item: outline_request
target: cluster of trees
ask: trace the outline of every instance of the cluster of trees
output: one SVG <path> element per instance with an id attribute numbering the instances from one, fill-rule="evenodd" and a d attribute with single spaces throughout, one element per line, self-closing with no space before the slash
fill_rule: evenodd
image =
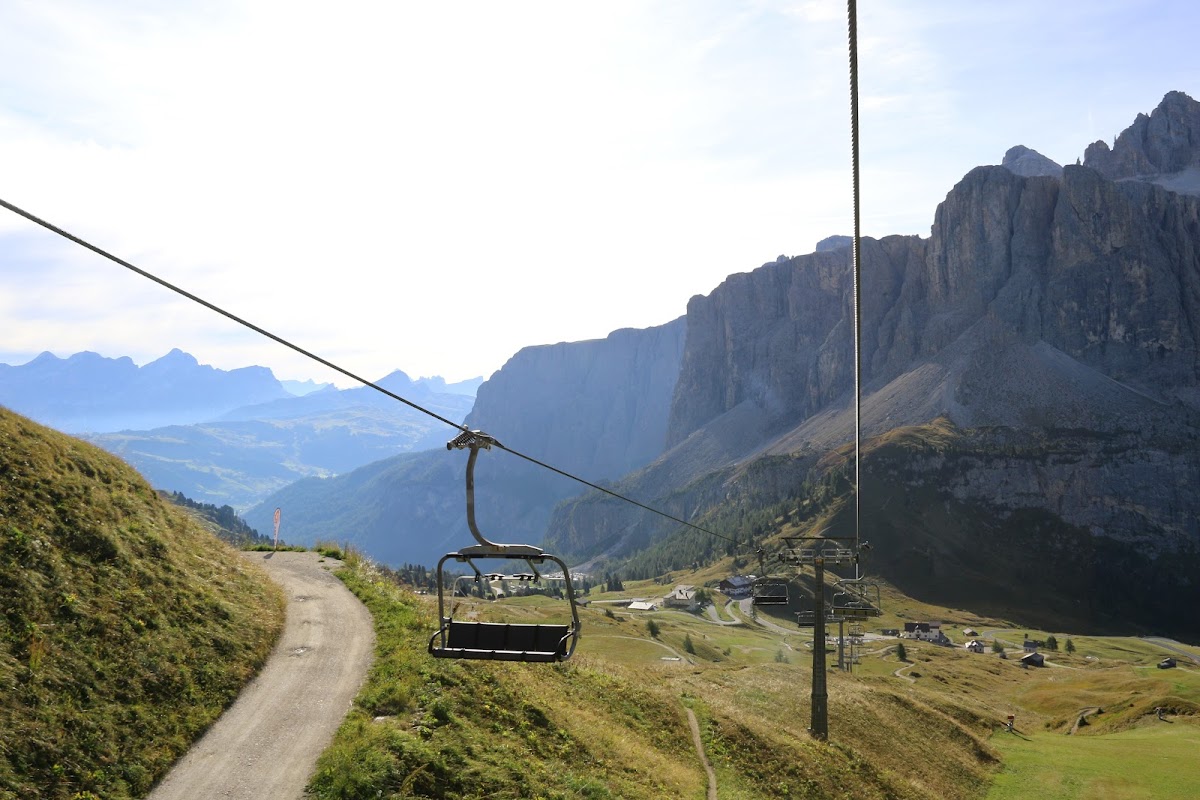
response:
<path id="1" fill-rule="evenodd" d="M 1054 635 L 1049 635 L 1045 641 L 1044 646 L 1046 650 L 1050 651 L 1057 652 L 1059 648 L 1059 643 L 1057 639 Z M 1067 637 L 1064 648 L 1067 653 L 1075 653 L 1076 647 L 1071 639 Z M 1027 633 L 1025 637 L 1028 641 L 1029 637 Z"/>
<path id="2" fill-rule="evenodd" d="M 404 563 L 397 569 L 392 571 L 394 579 L 400 584 L 412 587 L 417 590 L 432 590 L 436 588 L 436 577 L 433 572 L 423 565 Z"/>
<path id="3" fill-rule="evenodd" d="M 173 504 L 192 510 L 216 526 L 218 537 L 238 547 L 251 545 L 272 543 L 272 538 L 260 534 L 240 517 L 230 505 L 217 506 L 192 500 L 179 491 L 172 492 L 160 492 L 160 495 Z"/>

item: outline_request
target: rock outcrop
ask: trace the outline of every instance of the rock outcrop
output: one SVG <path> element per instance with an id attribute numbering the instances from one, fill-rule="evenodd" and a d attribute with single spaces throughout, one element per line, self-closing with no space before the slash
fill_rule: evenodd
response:
<path id="1" fill-rule="evenodd" d="M 1117 137 L 1112 148 L 1102 141 L 1097 141 L 1086 148 L 1083 165 L 1093 168 L 1105 177 L 1114 180 L 1119 179 L 1179 172 L 1192 167 L 1200 167 L 1200 104 L 1183 92 L 1173 91 L 1166 94 L 1158 107 L 1149 115 L 1139 114 L 1132 125 Z"/>
<path id="2" fill-rule="evenodd" d="M 1001 165 L 1018 175 L 1025 177 L 1059 177 L 1062 173 L 1062 166 L 1034 150 L 1018 144 L 1007 151 Z"/>
<path id="3" fill-rule="evenodd" d="M 681 362 L 687 320 L 682 317 L 668 324 L 643 330 L 619 329 L 604 339 L 525 347 L 479 388 L 475 404 L 464 424 L 490 433 L 533 456 L 594 480 L 617 478 L 652 461 L 665 449 L 668 413 Z"/>
<path id="4" fill-rule="evenodd" d="M 826 252 L 851 247 L 853 242 L 853 237 L 844 235 L 834 235 L 824 238 L 816 244 L 815 252 Z"/>

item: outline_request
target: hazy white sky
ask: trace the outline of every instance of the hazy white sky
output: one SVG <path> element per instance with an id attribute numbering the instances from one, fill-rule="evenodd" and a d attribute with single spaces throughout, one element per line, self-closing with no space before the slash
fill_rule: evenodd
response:
<path id="1" fill-rule="evenodd" d="M 76 0 L 0 0 L 0 197 L 370 379 L 401 368 L 412 376 L 487 377 L 523 346 L 603 337 L 614 329 L 662 324 L 684 314 L 688 299 L 778 256 L 810 252 L 819 238 L 851 230 L 846 21 L 841 0 L 678 0 L 387 2 Z M 864 235 L 928 234 L 937 202 L 974 165 L 999 163 L 1008 147 L 1023 143 L 1062 163 L 1073 163 L 1091 140 L 1112 138 L 1174 88 L 1200 98 L 1200 5 L 1191 0 L 985 1 L 861 0 L 859 10 Z M 23 363 L 46 349 L 62 357 L 84 349 L 146 363 L 176 346 L 219 368 L 267 365 L 281 378 L 336 379 L 320 367 L 0 208 L 0 363 Z"/>

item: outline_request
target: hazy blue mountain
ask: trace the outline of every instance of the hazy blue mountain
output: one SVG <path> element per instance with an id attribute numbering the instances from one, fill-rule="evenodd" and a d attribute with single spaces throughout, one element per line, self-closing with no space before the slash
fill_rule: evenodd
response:
<path id="1" fill-rule="evenodd" d="M 125 458 L 159 489 L 180 492 L 198 501 L 244 509 L 284 486 L 309 476 L 333 476 L 400 453 L 443 446 L 446 424 L 365 386 L 341 391 L 330 385 L 295 397 L 263 367 L 226 371 L 198 364 L 194 357 L 175 349 L 166 356 L 139 368 L 127 357 L 110 359 L 87 351 L 62 360 L 47 352 L 23 366 L 0 365 L 0 403 L 44 423 L 70 431 Z M 460 423 L 471 409 L 477 379 L 449 385 L 440 377 L 412 380 L 399 370 L 376 382 L 445 418 Z"/>
<path id="2" fill-rule="evenodd" d="M 231 409 L 214 421 L 275 420 L 293 419 L 362 407 L 386 410 L 406 408 L 403 404 L 371 387 L 363 386 L 339 390 L 332 386 L 297 397 L 293 396 Z M 402 371 L 396 370 L 373 382 L 379 386 L 431 410 L 460 422 L 463 405 L 469 411 L 475 394 L 467 389 L 478 385 L 478 379 L 448 386 L 441 377 L 413 379 Z"/>
<path id="3" fill-rule="evenodd" d="M 134 466 L 158 489 L 181 492 L 196 500 L 245 510 L 271 493 L 302 478 L 334 476 L 397 454 L 442 447 L 454 430 L 430 416 L 367 387 L 342 390 L 330 387 L 299 397 L 291 397 L 233 410 L 213 421 L 184 426 L 84 435 L 85 439 L 121 456 Z M 428 387 L 445 385 L 423 379 L 414 383 L 398 370 L 376 383 L 445 418 L 460 424 L 471 408 L 474 398 L 464 394 L 434 392 Z"/>
<path id="4" fill-rule="evenodd" d="M 171 424 L 188 424 L 210 419 L 240 406 L 291 397 L 268 368 L 253 366 L 227 371 L 200 364 L 190 355 L 174 348 L 166 355 L 139 368 L 129 357 L 107 358 L 92 352 L 80 352 L 63 360 L 46 351 L 25 365 L 0 365 L 0 403 L 43 424 L 71 433 L 146 429 Z"/>
<path id="5" fill-rule="evenodd" d="M 289 380 L 282 380 L 281 384 L 287 392 L 295 396 L 302 396 L 328 388 L 334 388 L 332 383 L 318 383 L 311 379 L 305 381 Z"/>

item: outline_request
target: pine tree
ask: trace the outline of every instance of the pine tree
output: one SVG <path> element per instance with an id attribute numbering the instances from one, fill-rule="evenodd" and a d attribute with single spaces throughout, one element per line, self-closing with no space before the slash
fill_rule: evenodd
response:
<path id="1" fill-rule="evenodd" d="M 896 651 L 898 660 L 906 662 L 908 660 L 907 657 L 906 648 L 902 642 L 897 644 L 897 651 Z"/>

